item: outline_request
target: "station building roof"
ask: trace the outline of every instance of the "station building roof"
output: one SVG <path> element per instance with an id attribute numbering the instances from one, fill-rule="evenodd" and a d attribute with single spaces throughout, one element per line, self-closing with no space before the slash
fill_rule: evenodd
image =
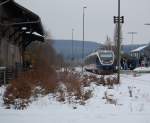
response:
<path id="1" fill-rule="evenodd" d="M 139 52 L 146 48 L 147 47 L 149 46 L 147 45 L 143 45 L 145 46 L 141 46 L 131 51 L 132 52 Z"/>
<path id="2" fill-rule="evenodd" d="M 19 32 L 21 32 L 22 36 L 28 38 L 29 36 L 28 32 L 30 32 L 31 39 L 34 40 L 44 41 L 44 32 L 40 17 L 31 11 L 25 8 L 17 3 L 13 0 L 0 0 L 0 26 L 3 27 L 11 27 L 18 31 Z M 38 35 L 36 35 L 32 33 L 36 33 Z"/>

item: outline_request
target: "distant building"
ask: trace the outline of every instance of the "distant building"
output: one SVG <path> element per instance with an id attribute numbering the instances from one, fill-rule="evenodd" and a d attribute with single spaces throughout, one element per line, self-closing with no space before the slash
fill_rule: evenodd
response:
<path id="1" fill-rule="evenodd" d="M 141 65 L 143 61 L 144 63 L 144 64 L 149 66 L 150 64 L 150 42 L 149 44 L 142 46 L 138 47 L 138 48 L 131 51 L 130 54 L 131 56 L 136 58 L 138 61 L 140 66 Z"/>

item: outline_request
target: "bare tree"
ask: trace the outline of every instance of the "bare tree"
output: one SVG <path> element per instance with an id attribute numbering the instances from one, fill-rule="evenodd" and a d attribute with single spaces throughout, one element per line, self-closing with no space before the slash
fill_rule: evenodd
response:
<path id="1" fill-rule="evenodd" d="M 108 35 L 106 38 L 105 45 L 105 49 L 107 50 L 111 50 L 112 48 L 112 44 L 111 39 Z"/>

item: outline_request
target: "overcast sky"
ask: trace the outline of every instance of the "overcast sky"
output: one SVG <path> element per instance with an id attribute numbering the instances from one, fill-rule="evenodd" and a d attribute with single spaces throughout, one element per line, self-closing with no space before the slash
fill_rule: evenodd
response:
<path id="1" fill-rule="evenodd" d="M 52 38 L 55 39 L 71 39 L 71 31 L 73 27 L 75 31 L 74 34 L 74 38 L 77 40 L 82 40 L 82 16 L 83 6 L 87 6 L 87 8 L 85 12 L 85 40 L 91 41 L 95 41 L 101 43 L 103 43 L 106 39 L 107 34 L 112 40 L 113 38 L 114 31 L 113 16 L 118 14 L 117 13 L 117 1 L 119 0 L 15 0 L 18 2 L 29 9 L 38 14 L 41 18 L 44 26 L 50 33 Z M 146 43 L 150 42 L 150 26 L 145 26 L 144 23 L 150 23 L 150 0 L 121 0 L 121 15 L 126 17 L 125 18 L 125 22 L 123 25 L 123 39 L 124 37 L 123 43 L 126 44 L 130 44 L 131 42 L 131 35 L 130 35 L 126 33 L 131 32 L 133 31 L 138 33 L 138 34 L 134 36 L 134 43 Z"/>

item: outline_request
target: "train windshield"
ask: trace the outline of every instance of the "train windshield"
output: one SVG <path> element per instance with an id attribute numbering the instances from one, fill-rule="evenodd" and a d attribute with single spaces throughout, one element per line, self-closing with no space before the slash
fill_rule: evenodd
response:
<path id="1" fill-rule="evenodd" d="M 103 52 L 99 53 L 99 55 L 101 59 L 101 60 L 105 61 L 109 61 L 113 60 L 113 53 L 111 52 Z"/>

